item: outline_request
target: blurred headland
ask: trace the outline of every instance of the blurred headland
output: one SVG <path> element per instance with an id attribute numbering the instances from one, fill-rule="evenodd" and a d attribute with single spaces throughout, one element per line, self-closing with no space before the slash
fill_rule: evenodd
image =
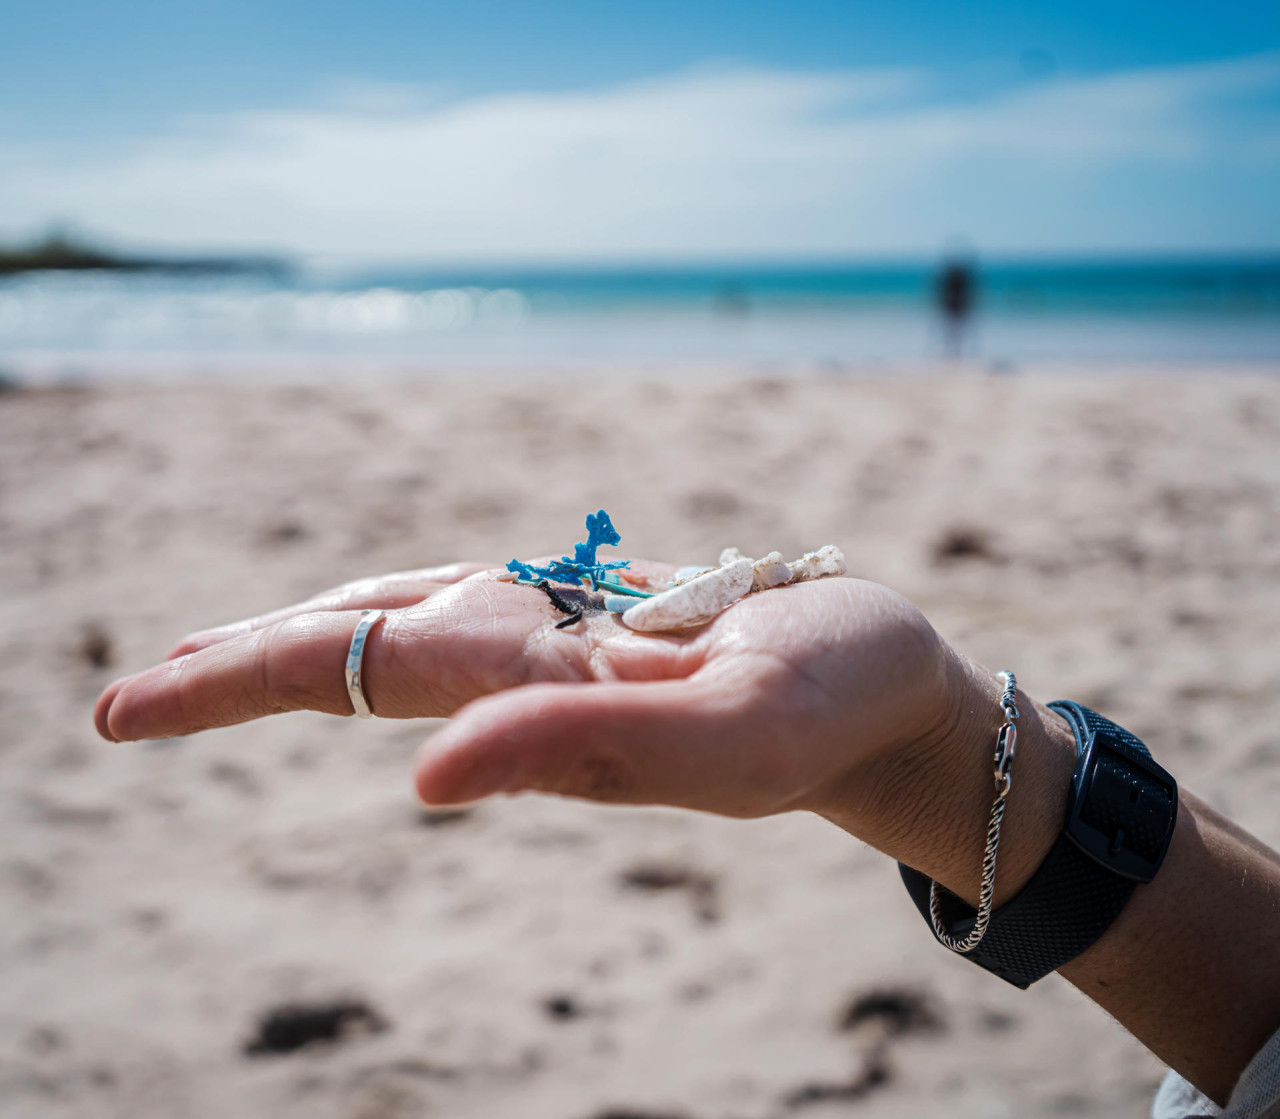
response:
<path id="1" fill-rule="evenodd" d="M 98 247 L 64 233 L 52 232 L 27 245 L 11 247 L 0 246 L 0 276 L 37 271 L 106 271 L 126 273 L 153 272 L 185 275 L 259 273 L 283 278 L 290 272 L 290 265 L 282 259 L 269 257 L 175 256 L 154 256 L 123 254 Z"/>

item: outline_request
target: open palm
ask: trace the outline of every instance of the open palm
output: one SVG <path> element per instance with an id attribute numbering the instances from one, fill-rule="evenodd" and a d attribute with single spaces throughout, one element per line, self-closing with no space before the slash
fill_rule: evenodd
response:
<path id="1" fill-rule="evenodd" d="M 162 665 L 112 684 L 99 699 L 94 718 L 103 736 L 115 740 L 173 736 L 298 709 L 350 715 L 342 669 L 359 610 L 377 607 L 390 612 L 369 638 L 363 662 L 364 689 L 374 712 L 382 717 L 456 716 L 448 727 L 432 737 L 417 766 L 417 792 L 429 803 L 457 803 L 500 792 L 530 789 L 618 802 L 663 803 L 749 817 L 795 808 L 822 810 L 833 796 L 848 797 L 851 776 L 883 752 L 929 733 L 942 717 L 946 648 L 917 610 L 889 589 L 839 577 L 779 588 L 743 599 L 709 624 L 682 634 L 635 634 L 611 614 L 590 614 L 567 629 L 545 595 L 535 588 L 499 581 L 491 564 L 457 564 L 358 581 L 270 615 L 190 635 Z M 654 590 L 666 584 L 671 568 L 637 560 L 632 570 Z"/>

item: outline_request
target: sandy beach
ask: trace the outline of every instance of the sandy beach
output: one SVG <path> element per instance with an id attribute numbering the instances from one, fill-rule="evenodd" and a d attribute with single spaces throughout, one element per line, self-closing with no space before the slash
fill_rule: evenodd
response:
<path id="1" fill-rule="evenodd" d="M 1118 369 L 1107 373 L 771 379 L 740 375 L 605 379 L 450 377 L 317 385 L 116 385 L 16 389 L 0 396 L 0 1116 L 387 1119 L 427 1115 L 474 1119 L 729 1119 L 1146 1115 L 1162 1067 L 1061 979 L 1019 993 L 935 946 L 886 858 L 813 816 L 739 822 L 677 812 L 521 797 L 433 815 L 414 802 L 408 767 L 431 725 L 296 714 L 179 740 L 111 745 L 93 734 L 91 702 L 109 679 L 154 663 L 187 631 L 267 610 L 357 576 L 469 558 L 496 561 L 563 550 L 578 538 L 585 512 L 605 506 L 624 537 L 620 553 L 705 563 L 729 543 L 755 554 L 841 544 L 855 573 L 909 595 L 951 641 L 993 668 L 1012 667 L 1031 695 L 1085 701 L 1140 734 L 1180 781 L 1274 846 L 1280 843 L 1280 378 L 1205 370 L 1173 379 Z"/>

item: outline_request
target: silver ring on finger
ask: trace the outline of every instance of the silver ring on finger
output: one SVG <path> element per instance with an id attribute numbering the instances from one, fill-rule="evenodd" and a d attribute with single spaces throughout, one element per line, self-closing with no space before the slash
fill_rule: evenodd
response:
<path id="1" fill-rule="evenodd" d="M 361 718 L 370 718 L 373 714 L 363 690 L 362 669 L 362 662 L 366 641 L 369 633 L 385 616 L 385 611 L 380 609 L 362 611 L 362 616 L 356 627 L 351 639 L 344 672 L 347 690 L 353 706 L 355 715 Z"/>

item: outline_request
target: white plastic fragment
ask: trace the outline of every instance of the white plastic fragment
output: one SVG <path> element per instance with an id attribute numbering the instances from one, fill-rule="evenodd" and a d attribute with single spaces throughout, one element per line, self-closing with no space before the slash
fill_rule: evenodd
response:
<path id="1" fill-rule="evenodd" d="M 643 600 L 620 616 L 623 623 L 633 630 L 645 632 L 658 632 L 679 629 L 701 624 L 709 620 L 730 604 L 750 592 L 753 585 L 752 560 L 743 558 L 696 577 L 688 582 Z"/>
<path id="2" fill-rule="evenodd" d="M 497 581 L 508 582 L 514 582 L 518 577 L 516 572 L 509 570 L 503 570 L 496 573 L 494 577 Z"/>
<path id="3" fill-rule="evenodd" d="M 606 611 L 621 614 L 646 600 L 640 598 L 626 595 L 604 594 L 603 599 L 603 604 Z"/>
<path id="4" fill-rule="evenodd" d="M 811 553 L 807 553 L 800 559 L 786 564 L 792 575 L 792 581 L 797 582 L 815 579 L 825 576 L 842 576 L 848 571 L 844 553 L 836 545 L 827 545 Z"/>
<path id="5" fill-rule="evenodd" d="M 780 552 L 773 551 L 753 564 L 753 589 L 758 591 L 767 589 L 787 583 L 792 577 L 791 569 L 784 561 Z"/>
<path id="6" fill-rule="evenodd" d="M 737 547 L 730 546 L 723 549 L 720 554 L 718 562 L 720 567 L 724 567 L 746 557 Z"/>

